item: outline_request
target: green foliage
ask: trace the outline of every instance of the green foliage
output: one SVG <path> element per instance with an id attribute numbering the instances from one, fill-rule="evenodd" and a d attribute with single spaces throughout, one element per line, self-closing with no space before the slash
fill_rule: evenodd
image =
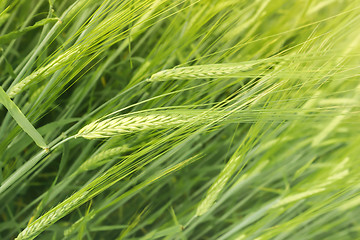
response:
<path id="1" fill-rule="evenodd" d="M 131 0 L 23 1 L 0 2 L 0 103 L 0 239 L 257 239 L 360 239 L 360 184 L 359 163 L 360 71 L 360 1 L 307 1 L 263 0 L 255 1 L 221 0 Z"/>

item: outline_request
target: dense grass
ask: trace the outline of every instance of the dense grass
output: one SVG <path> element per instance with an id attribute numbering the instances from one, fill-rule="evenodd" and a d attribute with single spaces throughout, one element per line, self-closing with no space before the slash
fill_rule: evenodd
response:
<path id="1" fill-rule="evenodd" d="M 0 124 L 0 239 L 179 239 L 360 239 L 360 119 L 360 0 L 333 1 L 317 0 L 292 1 L 280 0 L 249 1 L 227 0 L 146 0 L 8 1 L 0 2 Z"/>

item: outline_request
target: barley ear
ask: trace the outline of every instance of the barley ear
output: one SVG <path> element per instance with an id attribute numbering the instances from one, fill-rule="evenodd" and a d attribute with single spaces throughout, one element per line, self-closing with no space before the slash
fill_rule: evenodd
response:
<path id="1" fill-rule="evenodd" d="M 160 129 L 170 128 L 177 127 L 193 122 L 195 118 L 193 114 L 172 114 L 153 113 L 149 114 L 141 114 L 129 116 L 121 117 L 117 117 L 100 121 L 98 120 L 91 123 L 83 127 L 74 137 L 82 137 L 88 139 L 107 138 L 112 137 L 117 135 L 130 133 L 147 130 Z"/>
<path id="2" fill-rule="evenodd" d="M 14 239 L 18 240 L 29 240 L 33 239 L 41 233 L 47 228 L 66 215 L 71 211 L 78 205 L 80 201 L 84 199 L 88 193 L 89 192 L 84 192 L 79 196 L 72 200 L 68 199 L 67 203 L 63 204 L 64 202 L 51 210 L 50 210 L 45 214 L 29 225 Z"/>
<path id="3" fill-rule="evenodd" d="M 220 193 L 224 188 L 226 184 L 232 175 L 233 175 L 237 168 L 242 158 L 235 153 L 231 158 L 222 171 L 219 175 L 218 177 L 208 190 L 207 195 L 200 203 L 198 207 L 197 206 L 196 216 L 200 216 L 206 213 L 214 204 Z"/>
<path id="4" fill-rule="evenodd" d="M 238 74 L 252 70 L 257 63 L 248 63 L 236 63 L 218 64 L 200 65 L 187 67 L 183 67 L 171 69 L 164 70 L 153 74 L 150 78 L 145 80 L 150 82 L 155 81 L 179 80 L 196 79 L 221 78 L 235 76 Z"/>
<path id="5" fill-rule="evenodd" d="M 59 56 L 55 59 L 45 66 L 40 68 L 16 84 L 8 90 L 8 97 L 13 98 L 17 95 L 25 90 L 32 84 L 40 81 L 48 77 L 56 71 L 70 63 L 76 59 L 81 52 L 80 50 L 80 46 L 76 46 L 78 47 L 71 48 L 66 51 Z"/>
<path id="6" fill-rule="evenodd" d="M 80 165 L 79 170 L 81 172 L 92 170 L 106 163 L 109 159 L 122 153 L 130 149 L 126 146 L 119 146 L 121 147 L 117 147 L 106 150 L 101 152 L 90 158 Z"/>

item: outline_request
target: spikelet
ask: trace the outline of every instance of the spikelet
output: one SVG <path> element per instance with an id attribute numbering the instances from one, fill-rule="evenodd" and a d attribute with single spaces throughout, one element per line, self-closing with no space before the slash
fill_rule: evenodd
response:
<path id="1" fill-rule="evenodd" d="M 101 121 L 98 120 L 91 123 L 79 130 L 78 134 L 75 135 L 75 137 L 81 137 L 89 139 L 106 138 L 121 134 L 136 132 L 146 130 L 169 128 L 173 127 L 177 127 L 181 126 L 185 124 L 192 123 L 196 117 L 192 114 L 179 114 L 154 113 L 146 115 L 138 115 L 121 117 L 117 117 Z"/>
<path id="2" fill-rule="evenodd" d="M 51 225 L 70 212 L 73 208 L 77 206 L 79 202 L 85 198 L 88 193 L 89 192 L 85 192 L 80 195 L 80 196 L 58 208 L 56 207 L 53 209 L 47 212 L 46 214 L 39 218 L 31 224 L 26 227 L 17 237 L 15 240 L 26 240 L 33 239 Z"/>
<path id="3" fill-rule="evenodd" d="M 45 66 L 40 68 L 9 89 L 8 92 L 8 96 L 11 98 L 15 97 L 18 94 L 25 90 L 29 86 L 33 83 L 38 82 L 48 77 L 60 68 L 65 66 L 75 59 L 76 59 L 80 52 L 80 46 L 76 46 L 78 47 L 68 49 L 68 50 L 55 59 Z"/>
<path id="4" fill-rule="evenodd" d="M 146 81 L 158 81 L 177 80 L 196 79 L 217 78 L 230 77 L 236 75 L 240 73 L 249 71 L 253 69 L 255 65 L 259 64 L 261 61 L 253 63 L 241 63 L 233 64 L 235 63 L 222 64 L 196 65 L 198 66 L 185 67 L 170 69 L 161 71 L 154 74 Z"/>

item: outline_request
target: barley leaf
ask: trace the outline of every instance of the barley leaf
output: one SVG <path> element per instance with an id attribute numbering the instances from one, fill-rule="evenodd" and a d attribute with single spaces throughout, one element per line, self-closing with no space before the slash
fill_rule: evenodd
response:
<path id="1" fill-rule="evenodd" d="M 56 18 L 45 18 L 47 19 L 43 19 L 35 23 L 34 25 L 26 27 L 26 28 L 19 30 L 11 32 L 2 36 L 0 36 L 0 44 L 5 44 L 11 41 L 12 40 L 17 38 L 30 31 L 39 27 L 43 26 L 48 23 L 53 23 L 58 21 L 60 19 Z"/>
<path id="2" fill-rule="evenodd" d="M 8 96 L 5 92 L 1 86 L 0 88 L 0 103 L 4 105 L 8 110 L 11 115 L 22 129 L 31 137 L 38 146 L 46 150 L 48 147 L 45 141 L 41 135 L 40 134 L 29 121 L 26 117 L 21 111 L 18 107 Z"/>

